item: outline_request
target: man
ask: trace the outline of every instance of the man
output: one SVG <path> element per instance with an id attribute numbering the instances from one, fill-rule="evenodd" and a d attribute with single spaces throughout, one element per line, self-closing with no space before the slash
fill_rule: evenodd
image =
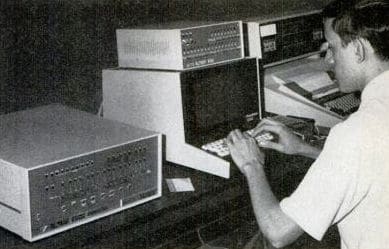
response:
<path id="1" fill-rule="evenodd" d="M 346 92 L 361 91 L 361 104 L 358 110 L 346 120 L 332 128 L 322 151 L 307 144 L 295 136 L 283 125 L 271 120 L 264 120 L 255 128 L 255 135 L 265 130 L 279 135 L 278 143 L 266 142 L 259 146 L 274 149 L 281 152 L 317 158 L 294 193 L 280 202 L 273 195 L 263 170 L 264 154 L 253 138 L 237 130 L 231 131 L 227 140 L 233 160 L 247 179 L 253 207 L 261 231 L 275 247 L 282 247 L 294 241 L 304 232 L 320 241 L 329 226 L 337 224 L 340 233 L 342 249 L 349 248 L 381 249 L 389 247 L 389 14 L 389 0 L 350 0 L 333 2 L 324 9 L 324 29 L 328 48 L 325 60 L 332 65 L 341 91 Z"/>

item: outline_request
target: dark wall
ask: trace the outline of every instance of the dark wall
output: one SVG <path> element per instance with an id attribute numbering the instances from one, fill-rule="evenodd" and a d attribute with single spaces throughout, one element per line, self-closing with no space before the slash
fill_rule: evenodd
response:
<path id="1" fill-rule="evenodd" d="M 1 0 L 0 8 L 0 113 L 5 113 L 49 103 L 58 102 L 91 112 L 96 112 L 101 102 L 101 72 L 102 68 L 117 67 L 115 29 L 147 24 L 159 23 L 180 20 L 212 20 L 217 21 L 242 19 L 272 13 L 303 9 L 305 10 L 321 8 L 325 0 L 302 0 L 249 0 L 245 1 L 233 0 L 102 0 L 49 0 L 45 1 L 39 0 L 19 1 Z"/>

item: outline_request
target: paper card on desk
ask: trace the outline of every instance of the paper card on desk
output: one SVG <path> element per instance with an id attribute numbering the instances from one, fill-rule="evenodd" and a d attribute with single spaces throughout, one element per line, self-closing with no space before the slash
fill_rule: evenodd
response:
<path id="1" fill-rule="evenodd" d="M 194 187 L 192 183 L 190 178 L 168 178 L 170 179 L 166 179 L 166 182 L 171 193 L 172 192 L 181 192 L 194 191 Z"/>
<path id="2" fill-rule="evenodd" d="M 322 97 L 335 92 L 339 91 L 337 84 L 333 82 L 327 72 L 323 71 L 313 70 L 309 71 L 309 70 L 299 70 L 291 72 L 290 71 L 282 72 L 277 73 L 277 75 L 273 75 L 273 79 L 276 83 L 281 84 L 279 90 L 289 93 L 291 89 L 287 89 L 283 88 L 288 82 L 293 82 L 303 89 L 312 94 L 312 98 L 314 99 Z"/>
<path id="3" fill-rule="evenodd" d="M 286 83 L 286 81 L 285 81 L 279 77 L 274 74 L 271 75 L 271 76 L 274 82 L 278 84 L 282 85 Z"/>
<path id="4" fill-rule="evenodd" d="M 303 88 L 298 84 L 295 82 L 289 82 L 284 85 L 293 91 L 303 96 L 303 97 L 311 99 L 312 97 L 312 93 Z"/>
<path id="5" fill-rule="evenodd" d="M 272 75 L 273 80 L 278 84 L 279 84 L 276 89 L 279 91 L 284 93 L 295 98 L 305 102 L 309 102 L 311 101 L 302 95 L 296 92 L 290 88 L 286 86 L 287 84 L 288 83 L 284 81 L 278 77 L 274 75 Z"/>
<path id="6" fill-rule="evenodd" d="M 316 71 L 312 72 L 299 75 L 296 75 L 287 79 L 291 80 L 289 81 L 293 81 L 299 84 L 299 86 L 312 93 L 320 89 L 324 88 L 328 88 L 328 86 L 333 85 L 334 85 L 334 83 L 326 72 L 322 71 Z"/>

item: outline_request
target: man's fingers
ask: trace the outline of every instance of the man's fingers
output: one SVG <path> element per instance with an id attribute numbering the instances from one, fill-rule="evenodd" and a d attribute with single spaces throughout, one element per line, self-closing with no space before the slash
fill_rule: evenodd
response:
<path id="1" fill-rule="evenodd" d="M 260 123 L 259 122 L 255 128 L 258 128 L 269 125 L 274 125 L 274 124 L 271 120 L 267 119 L 263 119 Z"/>
<path id="2" fill-rule="evenodd" d="M 265 118 L 267 119 L 263 119 L 254 129 L 255 130 L 259 129 L 263 129 L 263 127 L 274 126 L 284 127 L 285 125 L 279 122 L 273 120 L 269 118 Z"/>
<path id="3" fill-rule="evenodd" d="M 243 138 L 243 134 L 242 133 L 239 129 L 236 129 L 231 132 L 232 136 L 233 141 L 234 140 L 237 139 L 241 139 Z"/>
<path id="4" fill-rule="evenodd" d="M 246 139 L 252 139 L 252 135 L 251 137 L 247 132 L 243 132 L 245 133 L 242 133 L 242 137 Z"/>
<path id="5" fill-rule="evenodd" d="M 264 118 L 258 125 L 264 124 L 271 125 L 281 125 L 283 124 L 279 122 L 274 120 L 271 118 Z"/>
<path id="6" fill-rule="evenodd" d="M 233 144 L 232 133 L 229 133 L 229 134 L 226 139 L 227 145 L 232 145 Z"/>
<path id="7" fill-rule="evenodd" d="M 278 125 L 262 125 L 262 126 L 254 128 L 253 132 L 252 133 L 252 137 L 256 137 L 257 136 L 261 133 L 266 131 L 275 133 L 275 134 L 279 135 L 282 130 L 285 127 Z"/>
<path id="8" fill-rule="evenodd" d="M 234 142 L 243 138 L 243 135 L 241 131 L 237 129 L 232 131 L 231 131 L 227 137 L 227 144 L 231 144 L 230 145 L 234 144 Z"/>
<path id="9" fill-rule="evenodd" d="M 281 144 L 269 141 L 262 141 L 258 142 L 258 145 L 263 148 L 272 149 L 279 151 L 282 151 L 282 146 Z"/>

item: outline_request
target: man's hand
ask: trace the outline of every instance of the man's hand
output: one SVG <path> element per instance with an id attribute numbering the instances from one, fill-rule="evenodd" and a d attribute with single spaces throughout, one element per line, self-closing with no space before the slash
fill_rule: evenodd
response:
<path id="1" fill-rule="evenodd" d="M 259 148 L 254 138 L 251 137 L 247 134 L 243 133 L 239 130 L 234 130 L 228 135 L 227 140 L 227 144 L 229 148 L 231 156 L 233 160 L 238 167 L 241 172 L 246 176 L 248 168 L 254 166 L 263 167 L 265 155 Z"/>
<path id="2" fill-rule="evenodd" d="M 255 139 L 244 133 L 238 130 L 234 130 L 227 136 L 227 143 L 230 150 L 230 154 L 240 170 L 245 175 L 248 184 L 254 212 L 260 229 L 266 238 L 274 245 L 278 248 L 285 246 L 296 240 L 304 231 L 281 210 L 278 199 L 274 195 L 272 192 L 263 168 L 264 160 L 264 154 L 257 145 Z"/>
<path id="3" fill-rule="evenodd" d="M 294 134 L 290 129 L 283 124 L 273 120 L 269 119 L 263 119 L 254 129 L 251 136 L 255 137 L 262 132 L 272 132 L 278 136 L 278 142 L 264 141 L 259 144 L 262 147 L 276 150 L 283 153 L 291 155 L 301 155 L 313 158 L 315 158 L 320 154 L 320 150 L 308 144 L 299 137 Z"/>

